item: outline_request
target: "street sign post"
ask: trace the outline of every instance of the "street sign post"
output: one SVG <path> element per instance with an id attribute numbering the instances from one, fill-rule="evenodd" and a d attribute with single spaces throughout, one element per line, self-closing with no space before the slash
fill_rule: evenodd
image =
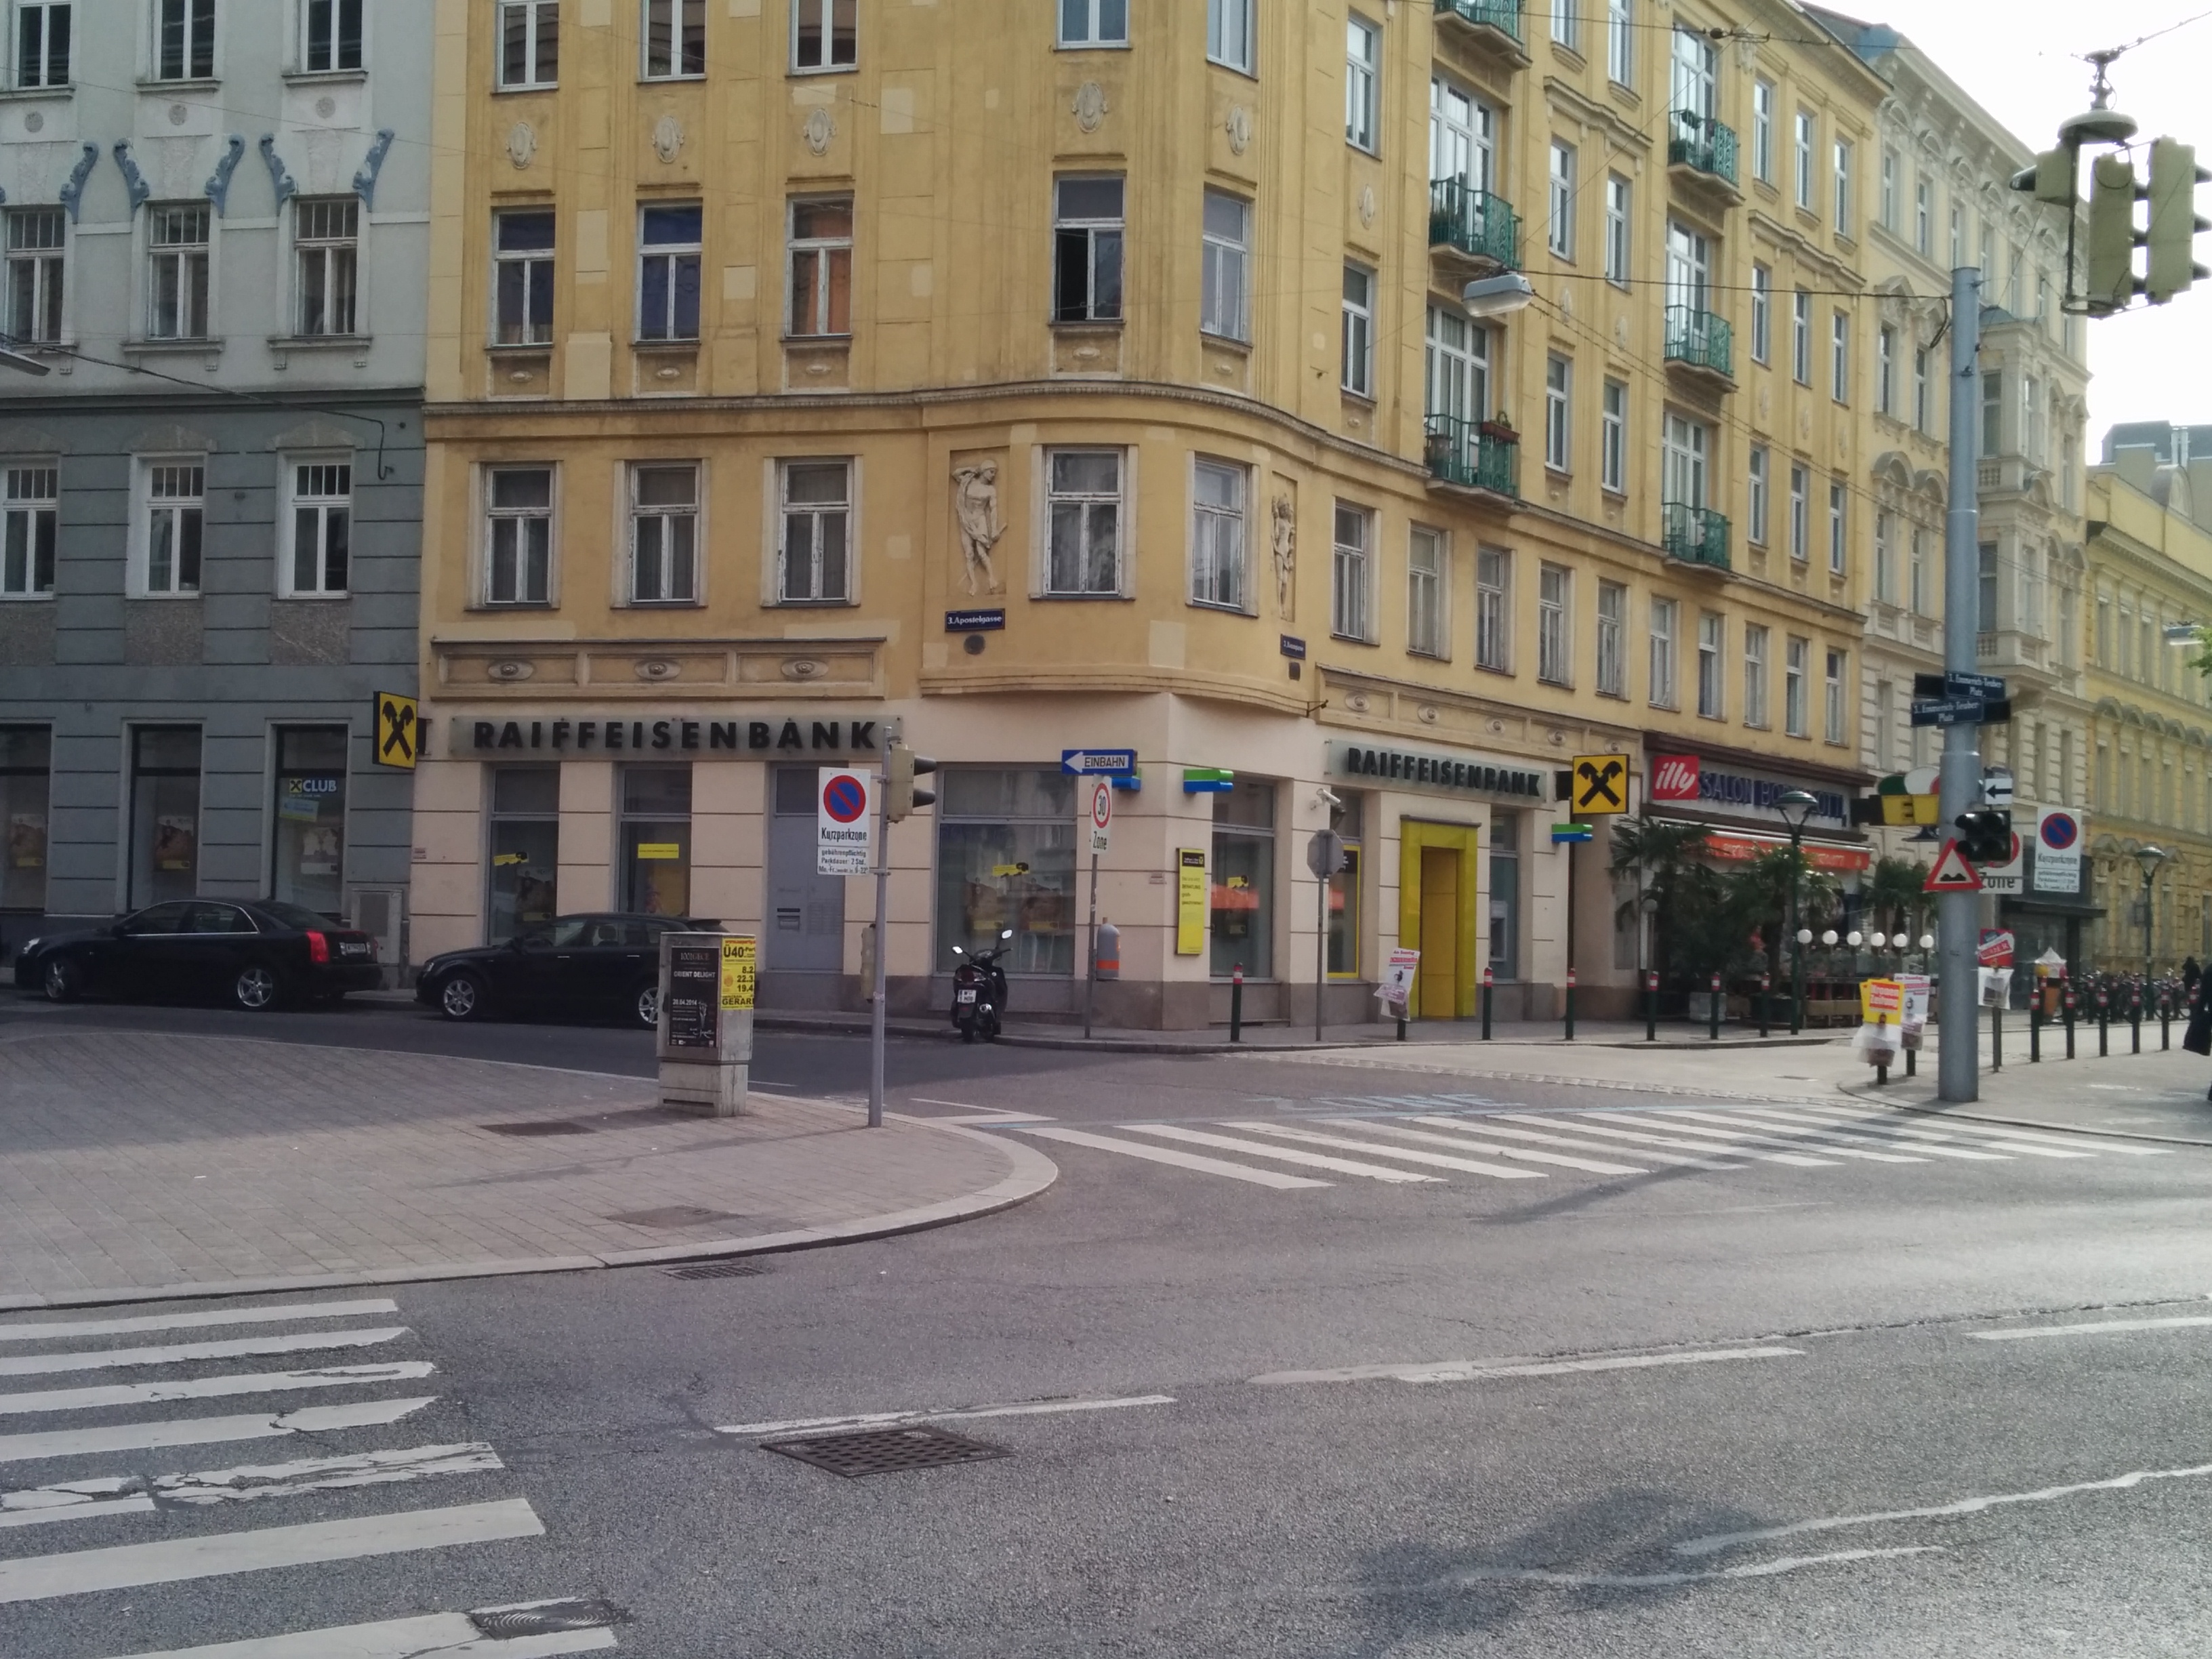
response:
<path id="1" fill-rule="evenodd" d="M 1307 843 L 1306 862 L 1317 884 L 1316 976 L 1315 1034 L 1316 1043 L 1323 1041 L 1324 1003 L 1328 976 L 1328 954 L 1331 878 L 1344 868 L 1346 848 L 1342 837 L 1331 829 L 1316 831 Z"/>
<path id="2" fill-rule="evenodd" d="M 817 873 L 827 875 L 868 874 L 872 866 L 874 783 L 870 774 L 845 769 L 821 768 L 817 775 Z"/>
<path id="3" fill-rule="evenodd" d="M 1071 750 L 1063 751 L 1061 763 L 1063 773 L 1079 775 L 1127 775 L 1136 772 L 1137 758 L 1133 750 Z"/>
<path id="4" fill-rule="evenodd" d="M 1091 1036 L 1097 975 L 1097 894 L 1101 857 L 1109 848 L 1114 805 L 1111 776 L 1092 775 L 1086 787 L 1079 793 L 1085 803 L 1084 817 L 1088 833 L 1091 864 L 1084 1036 Z M 1127 760 L 1133 768 L 1134 757 L 1115 756 L 1106 758 Z M 1073 758 L 1087 761 L 1099 757 L 1077 753 Z"/>

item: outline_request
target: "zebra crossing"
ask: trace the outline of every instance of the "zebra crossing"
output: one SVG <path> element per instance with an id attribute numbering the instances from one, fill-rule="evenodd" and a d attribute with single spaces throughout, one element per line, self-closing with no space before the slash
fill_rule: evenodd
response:
<path id="1" fill-rule="evenodd" d="M 161 1596 L 197 1583 L 294 1567 L 334 1567 L 465 1546 L 541 1539 L 546 1529 L 527 1498 L 499 1490 L 506 1467 L 492 1444 L 452 1433 L 462 1417 L 391 1298 L 362 1297 L 89 1318 L 0 1318 L 0 1651 L 56 1659 L 110 1659 L 111 1645 L 88 1650 L 76 1633 L 104 1627 L 103 1599 L 128 1595 L 134 1629 L 164 1629 Z M 386 1620 L 131 1653 L 134 1659 L 393 1659 L 433 1652 L 520 1659 L 614 1649 L 616 1612 L 599 1601 L 567 1598 L 455 1610 L 396 1606 Z M 194 1615 L 179 1602 L 170 1615 L 184 1629 Z M 265 1591 L 252 1604 L 279 1606 Z"/>
<path id="2" fill-rule="evenodd" d="M 2039 1164 L 2167 1156 L 2164 1147 L 1954 1118 L 1919 1118 L 1839 1103 L 1702 1103 L 1542 1110 L 1470 1094 L 1354 1096 L 1304 1103 L 1290 1121 L 1237 1118 L 1194 1123 L 1127 1122 L 1080 1129 L 1042 1118 L 995 1122 L 994 1129 L 1278 1190 L 1322 1188 L 1349 1179 L 1403 1187 L 1451 1181 L 1509 1182 L 1635 1177 L 1685 1170 L 1729 1174 L 1764 1166 L 1823 1170 L 1849 1166 Z"/>

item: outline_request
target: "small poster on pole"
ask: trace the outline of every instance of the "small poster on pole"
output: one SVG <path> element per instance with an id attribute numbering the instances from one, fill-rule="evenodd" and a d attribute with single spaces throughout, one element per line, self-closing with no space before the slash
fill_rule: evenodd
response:
<path id="1" fill-rule="evenodd" d="M 1420 955 L 1419 950 L 1396 946 L 1390 951 L 1383 975 L 1375 994 L 1395 1018 L 1406 1018 Z"/>

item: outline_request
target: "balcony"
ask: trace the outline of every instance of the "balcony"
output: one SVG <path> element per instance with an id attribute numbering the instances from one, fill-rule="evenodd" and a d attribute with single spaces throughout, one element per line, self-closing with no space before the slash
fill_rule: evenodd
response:
<path id="1" fill-rule="evenodd" d="M 1729 550 L 1729 520 L 1713 509 L 1669 501 L 1662 506 L 1662 549 L 1668 559 L 1727 573 L 1731 569 Z"/>
<path id="2" fill-rule="evenodd" d="M 1440 32 L 1493 53 L 1517 69 L 1529 62 L 1524 42 L 1522 0 L 1434 0 L 1434 10 Z"/>
<path id="3" fill-rule="evenodd" d="M 1429 240 L 1432 247 L 1464 259 L 1484 274 L 1519 268 L 1519 225 L 1516 214 L 1504 199 L 1468 185 L 1462 179 L 1447 178 L 1431 182 Z"/>
<path id="4" fill-rule="evenodd" d="M 1667 307 L 1664 357 L 1667 363 L 1718 381 L 1723 389 L 1732 389 L 1735 383 L 1732 370 L 1732 331 L 1727 320 L 1696 307 L 1679 305 Z"/>
<path id="5" fill-rule="evenodd" d="M 1518 435 L 1492 423 L 1453 416 L 1431 414 L 1425 418 L 1425 463 L 1433 483 L 1517 501 Z"/>
<path id="6" fill-rule="evenodd" d="M 1724 195 L 1730 204 L 1741 198 L 1738 183 L 1738 143 L 1735 131 L 1715 118 L 1679 109 L 1670 113 L 1668 160 L 1671 173 L 1684 182 L 1704 185 Z"/>

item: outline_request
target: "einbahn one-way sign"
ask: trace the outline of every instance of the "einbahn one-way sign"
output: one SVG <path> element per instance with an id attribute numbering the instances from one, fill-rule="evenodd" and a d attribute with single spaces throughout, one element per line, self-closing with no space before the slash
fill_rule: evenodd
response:
<path id="1" fill-rule="evenodd" d="M 1133 750 L 1071 750 L 1063 751 L 1061 764 L 1064 773 L 1079 775 L 1097 775 L 1124 776 L 1135 773 L 1137 768 L 1137 758 Z"/>

